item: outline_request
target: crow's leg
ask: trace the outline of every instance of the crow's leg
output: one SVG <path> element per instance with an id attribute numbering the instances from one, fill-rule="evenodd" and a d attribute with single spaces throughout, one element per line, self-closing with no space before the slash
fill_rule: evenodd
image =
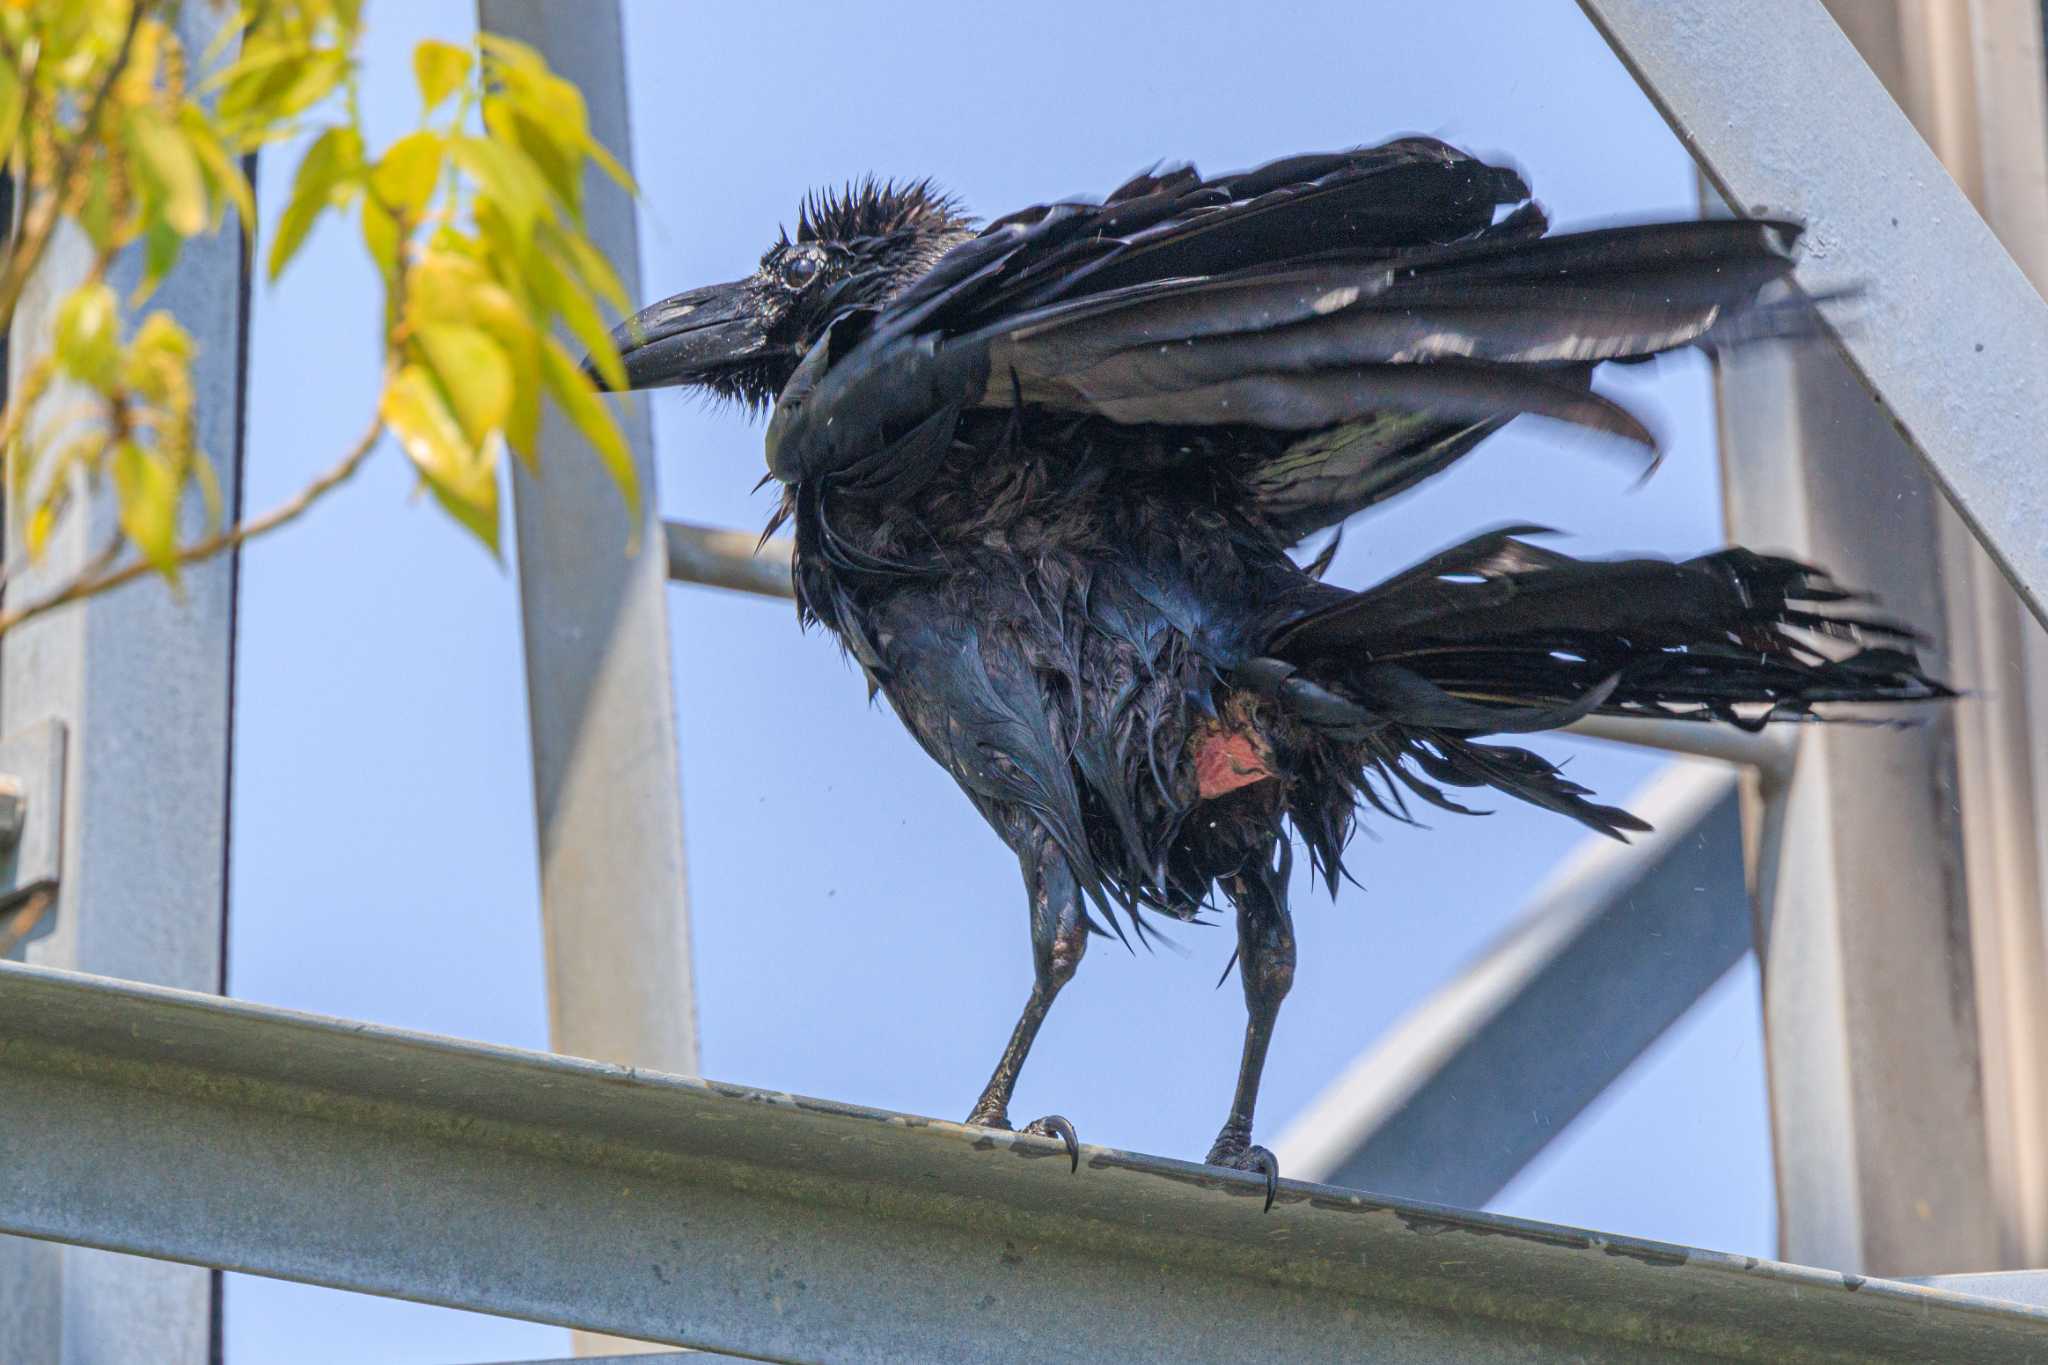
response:
<path id="1" fill-rule="evenodd" d="M 1022 1066 L 1057 993 L 1072 978 L 1086 949 L 1087 930 L 1083 921 L 1080 890 L 1066 860 L 1055 850 L 1041 844 L 1036 858 L 1027 861 L 1035 976 L 1029 999 L 991 1078 L 966 1121 L 979 1126 L 1009 1129 L 1008 1106 Z M 1060 1138 L 1067 1148 L 1073 1168 L 1078 1169 L 1078 1138 L 1070 1121 L 1058 1115 L 1049 1115 L 1025 1126 L 1023 1132 Z"/>
<path id="2" fill-rule="evenodd" d="M 1277 1191 L 1278 1162 L 1269 1149 L 1251 1144 L 1255 1107 L 1264 1063 L 1278 1011 L 1292 984 L 1296 959 L 1296 947 L 1283 884 L 1276 885 L 1270 876 L 1255 874 L 1232 879 L 1227 887 L 1237 911 L 1239 967 L 1248 1013 L 1240 1073 L 1229 1115 L 1206 1158 L 1208 1163 L 1264 1173 L 1267 1185 L 1265 1208 L 1270 1209 Z"/>

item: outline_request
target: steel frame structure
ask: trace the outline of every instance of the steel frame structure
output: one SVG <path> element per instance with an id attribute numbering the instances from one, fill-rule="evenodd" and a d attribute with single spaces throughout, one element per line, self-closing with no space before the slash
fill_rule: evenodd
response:
<path id="1" fill-rule="evenodd" d="M 1345 1074 L 1280 1142 L 1289 1171 L 1397 1192 L 1375 1197 L 1289 1180 L 1270 1218 L 1255 1217 L 1249 1177 L 1099 1148 L 1070 1176 L 1048 1142 L 660 1074 L 695 1069 L 663 578 L 786 597 L 789 548 L 703 527 L 645 522 L 634 558 L 608 490 L 561 477 L 516 488 L 546 919 L 577 921 L 579 943 L 549 936 L 554 1044 L 599 1060 L 526 1054 L 208 998 L 222 987 L 223 836 L 193 835 L 194 811 L 226 821 L 234 563 L 190 575 L 183 613 L 135 592 L 26 629 L 0 646 L 0 762 L 19 730 L 43 724 L 41 780 L 7 797 L 64 806 L 54 932 L 0 970 L 0 1231 L 33 1241 L 0 1241 L 0 1356 L 31 1361 L 206 1360 L 219 1328 L 209 1265 L 564 1324 L 592 1351 L 611 1333 L 769 1359 L 1339 1359 L 2032 1359 L 2048 1347 L 2042 1280 L 1970 1274 L 1919 1286 L 1860 1274 L 1982 1270 L 2048 1260 L 2042 806 L 2048 471 L 2027 458 L 2048 400 L 2048 310 L 1991 232 L 2006 230 L 2038 282 L 2048 270 L 2048 139 L 2039 9 L 2029 0 L 1834 5 L 1847 38 L 1820 0 L 1579 0 L 1730 205 L 1809 221 L 1808 289 L 1866 285 L 1832 355 L 1731 364 L 1721 374 L 1730 524 L 1884 582 L 1870 495 L 1918 489 L 1914 539 L 1886 526 L 1894 595 L 1917 592 L 1958 641 L 1945 662 L 1967 681 L 2016 667 L 2029 682 L 1977 719 L 1846 745 L 1808 734 L 1796 746 L 1703 727 L 1585 723 L 1586 733 L 1698 754 L 1646 796 L 1661 832 L 1631 854 L 1585 852 L 1563 868 L 1517 927 Z M 1456 1211 L 1489 1198 L 1755 941 L 1762 955 L 1786 1250 L 1818 1271 Z M 590 92 L 592 124 L 630 166 L 618 5 L 478 0 L 482 23 L 533 41 Z M 236 449 L 246 261 L 195 250 L 162 294 L 206 341 L 214 450 Z M 125 762 L 178 796 L 177 849 L 146 861 L 95 851 L 156 826 L 123 799 Z M 1603 1000 L 1601 1046 L 1532 1055 L 1566 1001 Z M 169 706 L 139 723 L 116 661 L 144 651 Z M 628 280 L 638 267 L 631 213 L 619 202 L 601 230 Z M 587 779 L 650 750 L 665 756 L 624 791 Z M 1899 1112 L 1903 1086 L 1931 1086 L 1939 1121 Z M 644 420 L 631 432 L 650 509 L 654 472 Z M 42 327 L 32 294 L 14 336 L 21 357 Z M 2016 154 L 1990 139 L 2031 99 Z M 1959 792 L 1986 817 L 1973 833 L 1943 803 Z M 1889 440 L 1880 482 L 1849 458 Z M 1652 923 L 1682 952 L 1642 952 Z M 150 867 L 148 891 L 126 883 L 121 865 Z M 61 250 L 38 287 L 62 287 Z"/>

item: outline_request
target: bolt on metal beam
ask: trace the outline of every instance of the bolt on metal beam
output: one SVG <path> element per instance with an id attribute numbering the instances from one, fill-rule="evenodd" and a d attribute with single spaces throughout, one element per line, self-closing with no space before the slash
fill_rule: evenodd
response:
<path id="1" fill-rule="evenodd" d="M 467 1043 L 103 978 L 0 963 L 0 1230 L 774 1360 L 1177 1361 L 1612 1362 L 1686 1359 L 2023 1361 L 2048 1353 L 2048 1311 L 1911 1286 L 1286 1181 L 1270 1214 L 1254 1175 L 1089 1146 L 1076 1174 L 1056 1141 L 549 1055 Z"/>

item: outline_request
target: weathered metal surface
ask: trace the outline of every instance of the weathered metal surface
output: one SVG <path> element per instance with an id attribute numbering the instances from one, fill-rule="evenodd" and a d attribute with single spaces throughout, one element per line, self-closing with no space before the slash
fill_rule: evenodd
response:
<path id="1" fill-rule="evenodd" d="M 1510 930 L 1368 1051 L 1291 1123 L 1274 1145 L 1283 1171 L 1333 1184 L 1475 1208 L 1486 1204 L 1748 950 L 1751 936 L 1734 773 L 1718 767 L 1684 763 L 1626 804 L 1656 827 L 1630 846 L 1591 838 L 1556 873 Z"/>
<path id="2" fill-rule="evenodd" d="M 1286 1181 L 1269 1215 L 1256 1176 L 1094 1147 L 1071 1175 L 1058 1142 L 589 1062 L 471 1044 L 121 982 L 0 963 L 0 1226 L 10 1231 L 775 1360 L 1114 1360 L 1663 1361 L 1689 1359 L 2023 1361 L 2048 1353 L 2048 1314 L 1937 1291 Z"/>

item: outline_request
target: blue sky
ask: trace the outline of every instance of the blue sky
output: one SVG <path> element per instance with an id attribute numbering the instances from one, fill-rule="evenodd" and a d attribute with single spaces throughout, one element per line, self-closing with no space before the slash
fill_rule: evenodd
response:
<path id="1" fill-rule="evenodd" d="M 1216 170 L 1418 130 L 1514 158 L 1561 223 L 1692 213 L 1697 203 L 1690 162 L 1570 0 L 1326 0 L 1282 6 L 1174 5 L 678 4 L 628 0 L 628 60 L 642 220 L 642 280 L 651 297 L 747 272 L 806 188 L 863 174 L 932 175 L 986 216 L 1062 194 L 1102 192 L 1140 166 L 1183 157 Z M 236 747 L 229 988 L 243 997 L 518 1046 L 546 1046 L 516 581 L 412 489 L 401 457 L 389 449 L 328 506 L 245 555 Z M 670 596 L 704 1072 L 723 1079 L 959 1118 L 983 1083 L 1030 981 L 1025 919 L 1013 860 L 824 639 L 799 633 L 788 605 L 676 587 Z M 1363 889 L 1297 899 L 1302 967 L 1279 1027 L 1260 1112 L 1266 1135 L 1498 931 L 1581 832 L 1555 816 L 1508 808 L 1422 831 L 1376 824 L 1355 854 Z M 1494 1204 L 1516 1214 L 1763 1255 L 1773 1252 L 1771 1184 L 1754 967 L 1740 967 Z M 1089 1141 L 1198 1158 L 1225 1111 L 1243 1019 L 1237 990 L 1214 985 L 1231 946 L 1228 931 L 1184 929 L 1181 954 L 1097 947 L 1051 1016 L 1018 1092 L 1017 1113 L 1066 1112 Z M 1473 529 L 1519 519 L 1572 531 L 1571 550 L 1692 552 L 1718 543 L 1720 520 L 1707 370 L 1688 358 L 1625 377 L 1667 438 L 1668 462 L 1647 488 L 1599 448 L 1520 423 L 1440 482 L 1353 528 L 1334 577 L 1362 585 Z M 284 497 L 330 460 L 375 402 L 374 288 L 350 230 L 320 229 L 284 282 L 257 292 L 248 436 L 250 508 Z M 565 1353 L 562 1331 L 233 1276 L 226 1338 L 231 1362 L 485 1362 Z M 671 516 L 753 528 L 766 516 L 757 429 L 680 394 L 653 396 L 662 507 Z M 421 36 L 468 37 L 474 9 L 458 0 L 371 0 L 367 109 L 385 137 L 405 131 L 412 99 L 407 52 Z M 1557 740 L 1580 780 L 1623 798 L 1658 770 L 1649 755 Z M 284 168 L 266 159 L 258 187 L 267 222 L 284 201 Z"/>

